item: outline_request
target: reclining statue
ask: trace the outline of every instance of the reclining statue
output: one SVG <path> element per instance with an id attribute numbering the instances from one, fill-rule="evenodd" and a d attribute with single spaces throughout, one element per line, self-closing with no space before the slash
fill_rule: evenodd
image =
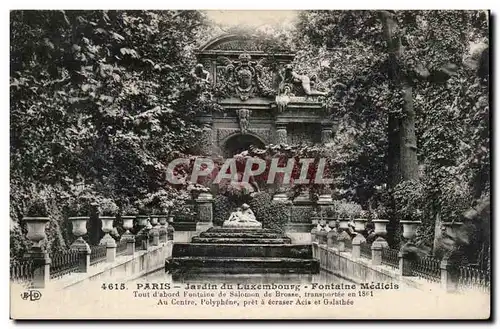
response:
<path id="1" fill-rule="evenodd" d="M 250 208 L 248 204 L 244 203 L 241 207 L 237 207 L 236 211 L 232 212 L 229 218 L 223 223 L 223 227 L 260 227 L 263 225 L 257 221 L 255 216 L 253 212 Z"/>
<path id="2" fill-rule="evenodd" d="M 316 76 L 308 77 L 307 75 L 303 75 L 299 74 L 293 70 L 293 66 L 291 64 L 287 64 L 284 69 L 280 75 L 281 80 L 279 89 L 281 93 L 288 93 L 290 90 L 288 86 L 288 92 L 286 92 L 287 86 L 294 85 L 300 85 L 302 90 L 305 95 L 310 96 L 324 96 L 328 93 L 319 91 L 312 89 L 316 81 Z"/>

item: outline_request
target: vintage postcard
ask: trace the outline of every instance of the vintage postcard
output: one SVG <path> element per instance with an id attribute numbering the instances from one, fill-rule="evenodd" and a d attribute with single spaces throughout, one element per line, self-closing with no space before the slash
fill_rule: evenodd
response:
<path id="1" fill-rule="evenodd" d="M 10 14 L 10 312 L 11 319 L 490 319 L 491 267 L 489 53 L 490 12 L 486 10 L 305 10 L 301 11 L 159 10 L 12 10 Z"/>

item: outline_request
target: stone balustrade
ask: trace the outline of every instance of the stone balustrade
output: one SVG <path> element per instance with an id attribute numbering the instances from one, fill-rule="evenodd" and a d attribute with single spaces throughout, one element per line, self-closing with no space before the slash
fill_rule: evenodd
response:
<path id="1" fill-rule="evenodd" d="M 351 241 L 352 249 L 348 250 L 343 247 L 347 239 L 351 239 L 349 235 L 342 231 L 343 240 L 333 239 L 338 236 L 337 232 L 329 234 L 330 238 L 325 241 L 321 238 L 313 240 L 313 257 L 320 261 L 320 268 L 325 271 L 357 283 L 376 282 L 399 282 L 401 285 L 425 290 L 430 289 L 442 289 L 448 292 L 463 292 L 472 289 L 477 291 L 488 292 L 490 288 L 490 273 L 469 267 L 457 266 L 447 258 L 440 261 L 430 256 L 418 257 L 414 254 L 404 245 L 400 250 L 390 249 L 386 241 L 379 236 L 370 246 L 357 235 Z M 315 235 L 322 236 L 319 232 Z"/>
<path id="2" fill-rule="evenodd" d="M 44 288 L 55 281 L 67 281 L 69 275 L 73 282 L 77 277 L 81 281 L 87 276 L 92 276 L 112 270 L 116 273 L 116 268 L 128 263 L 143 259 L 141 264 L 144 264 L 144 259 L 149 259 L 147 263 L 151 265 L 146 270 L 156 270 L 164 267 L 164 261 L 172 247 L 174 228 L 164 220 L 158 221 L 156 217 L 151 222 L 146 223 L 147 217 L 138 217 L 138 226 L 143 228 L 135 235 L 131 233 L 135 216 L 123 216 L 123 226 L 126 231 L 117 242 L 110 234 L 114 218 L 106 217 L 102 218 L 104 237 L 98 246 L 91 246 L 82 238 L 87 232 L 86 225 L 89 217 L 71 217 L 73 228 L 72 233 L 76 238 L 67 251 L 63 251 L 50 255 L 45 248 L 41 246 L 41 242 L 46 238 L 45 229 L 49 219 L 44 217 L 32 217 L 25 219 L 29 223 L 27 236 L 34 244 L 21 261 L 11 263 L 11 280 L 31 288 Z M 136 248 L 136 237 L 143 238 L 141 248 Z M 145 271 L 140 266 L 135 266 L 141 273 Z M 158 254 L 162 256 L 151 256 Z M 160 223 L 160 227 L 155 227 Z"/>

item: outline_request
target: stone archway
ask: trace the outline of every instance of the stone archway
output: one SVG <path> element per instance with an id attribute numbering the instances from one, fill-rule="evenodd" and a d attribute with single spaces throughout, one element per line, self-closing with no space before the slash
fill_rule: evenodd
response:
<path id="1" fill-rule="evenodd" d="M 223 150 L 225 158 L 233 157 L 234 155 L 242 152 L 246 150 L 250 149 L 251 146 L 259 148 L 265 148 L 265 143 L 261 139 L 253 135 L 247 134 L 237 134 L 228 138 L 224 144 Z"/>

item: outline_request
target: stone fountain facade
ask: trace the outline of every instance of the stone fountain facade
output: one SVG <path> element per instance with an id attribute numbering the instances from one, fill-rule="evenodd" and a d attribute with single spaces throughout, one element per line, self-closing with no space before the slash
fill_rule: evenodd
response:
<path id="1" fill-rule="evenodd" d="M 336 131 L 336 124 L 326 112 L 321 99 L 324 93 L 314 90 L 315 78 L 294 72 L 292 63 L 296 54 L 290 53 L 268 53 L 259 47 L 259 43 L 251 37 L 239 35 L 224 35 L 209 42 L 198 50 L 197 57 L 202 69 L 199 74 L 193 72 L 201 79 L 205 79 L 210 85 L 218 90 L 217 100 L 224 110 L 220 113 L 209 113 L 199 118 L 204 125 L 204 138 L 199 152 L 208 155 L 216 155 L 231 156 L 239 151 L 238 146 L 245 147 L 250 144 L 261 145 L 285 143 L 289 145 L 299 143 L 315 144 L 328 142 Z"/>
<path id="2" fill-rule="evenodd" d="M 219 157 L 230 157 L 253 146 L 262 147 L 269 144 L 302 144 L 316 145 L 330 142 L 337 129 L 337 123 L 327 111 L 323 103 L 325 92 L 315 90 L 316 78 L 294 70 L 293 62 L 296 54 L 288 52 L 271 53 L 266 51 L 257 40 L 247 35 L 224 35 L 210 41 L 196 52 L 198 63 L 191 73 L 200 83 L 201 88 L 215 90 L 214 97 L 223 110 L 219 112 L 207 113 L 196 118 L 203 124 L 203 132 L 197 153 L 201 155 Z M 308 195 L 301 195 L 294 200 L 290 210 L 288 232 L 308 233 L 311 229 L 311 216 L 313 205 Z M 176 231 L 202 231 L 197 223 L 202 222 L 205 229 L 212 218 L 204 218 L 213 213 L 209 210 L 212 200 L 193 200 L 193 210 L 199 214 L 194 218 L 176 219 Z M 287 196 L 282 193 L 275 199 L 286 200 Z M 193 234 L 186 234 L 184 241 L 189 241 Z"/>

